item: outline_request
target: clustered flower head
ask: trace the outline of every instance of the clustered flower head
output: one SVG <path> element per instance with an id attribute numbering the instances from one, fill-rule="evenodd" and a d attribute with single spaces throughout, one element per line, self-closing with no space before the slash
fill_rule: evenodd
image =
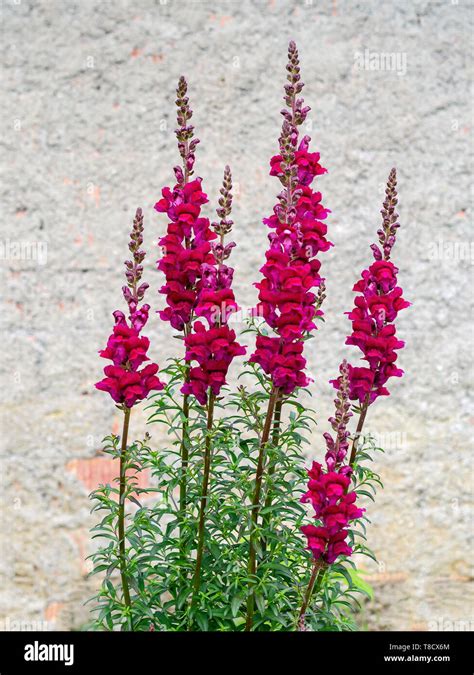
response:
<path id="1" fill-rule="evenodd" d="M 405 343 L 396 337 L 396 329 L 394 323 L 399 311 L 411 305 L 402 296 L 403 291 L 397 284 L 398 268 L 391 262 L 390 257 L 399 225 L 395 208 L 397 203 L 396 178 L 396 170 L 392 168 L 388 180 L 382 212 L 383 224 L 378 231 L 379 243 L 371 246 L 375 260 L 370 267 L 362 272 L 362 278 L 354 285 L 353 290 L 362 294 L 355 297 L 355 308 L 347 314 L 352 323 L 352 333 L 346 340 L 346 344 L 359 346 L 367 365 L 362 367 L 349 366 L 350 398 L 366 405 L 370 404 L 379 396 L 390 394 L 385 385 L 389 378 L 402 376 L 403 371 L 396 366 L 397 352 Z M 336 388 L 340 386 L 340 378 L 331 382 Z"/>
<path id="2" fill-rule="evenodd" d="M 218 395 L 222 387 L 226 382 L 226 376 L 230 365 L 234 357 L 245 353 L 245 349 L 236 340 L 236 333 L 228 325 L 229 318 L 239 309 L 231 286 L 234 270 L 223 262 L 228 259 L 235 243 L 224 244 L 225 235 L 231 232 L 233 221 L 229 219 L 232 206 L 232 182 L 230 169 L 226 166 L 217 213 L 220 218 L 220 223 L 213 223 L 213 229 L 218 240 L 212 243 L 213 263 L 204 263 L 201 267 L 201 282 L 195 309 L 195 316 L 204 318 L 207 323 L 207 327 L 202 321 L 195 321 L 190 332 L 185 337 L 186 352 L 185 357 L 188 362 L 196 361 L 198 365 L 190 368 L 188 378 L 181 390 L 185 394 L 193 394 L 202 405 L 207 403 L 209 389 L 213 395 Z"/>
<path id="3" fill-rule="evenodd" d="M 212 231 L 208 218 L 201 217 L 201 206 L 208 202 L 207 196 L 202 190 L 202 179 L 198 177 L 190 181 L 195 160 L 195 149 L 200 140 L 194 137 L 194 127 L 188 123 L 193 114 L 187 96 L 187 84 L 185 78 L 181 76 L 177 90 L 178 127 L 176 131 L 179 151 L 183 161 L 183 167 L 177 166 L 174 170 L 177 182 L 173 189 L 166 187 L 162 190 L 162 198 L 154 205 L 157 211 L 166 213 L 169 219 L 167 234 L 158 241 L 163 250 L 163 256 L 158 262 L 158 269 L 165 273 L 166 281 L 160 292 L 166 296 L 167 308 L 159 313 L 162 319 L 170 322 L 171 326 L 179 331 L 187 331 L 191 323 L 201 285 L 203 265 L 212 265 L 214 261 L 210 242 L 218 236 Z"/>
<path id="4" fill-rule="evenodd" d="M 345 461 L 348 449 L 348 437 L 347 424 L 351 416 L 349 397 L 349 370 L 347 362 L 343 361 L 340 367 L 340 386 L 335 403 L 335 415 L 329 419 L 335 434 L 324 433 L 326 444 L 326 469 L 319 462 L 313 462 L 312 467 L 308 472 L 309 479 L 308 490 L 301 498 L 302 503 L 310 502 L 315 512 L 314 518 L 321 524 L 304 526 L 300 529 L 307 538 L 308 548 L 312 553 L 314 560 L 320 560 L 328 564 L 333 564 L 340 555 L 347 556 L 352 555 L 352 549 L 346 542 L 348 534 L 347 526 L 351 521 L 361 517 L 365 509 L 356 507 L 356 492 L 349 491 L 352 469 Z"/>
<path id="5" fill-rule="evenodd" d="M 270 246 L 266 253 L 266 261 L 261 270 L 264 279 L 255 284 L 259 291 L 259 303 L 256 311 L 274 331 L 275 336 L 257 335 L 256 349 L 249 360 L 259 364 L 272 381 L 284 394 L 291 394 L 296 387 L 306 386 L 310 381 L 304 371 L 307 362 L 303 356 L 303 339 L 316 327 L 315 319 L 323 314 L 320 308 L 324 295 L 324 281 L 319 272 L 321 263 L 316 257 L 318 253 L 327 251 L 332 245 L 326 238 L 327 226 L 324 222 L 329 212 L 321 203 L 322 195 L 310 187 L 315 177 L 327 172 L 319 163 L 319 152 L 309 153 L 310 138 L 306 135 L 299 141 L 298 127 L 304 122 L 310 109 L 299 96 L 304 86 L 301 81 L 298 54 L 295 43 L 290 41 L 288 54 L 287 77 L 284 100 L 287 106 L 282 112 L 284 119 L 279 143 L 280 153 L 272 158 L 270 175 L 277 176 L 283 186 L 271 216 L 263 221 L 272 231 L 269 236 Z"/>
<path id="6" fill-rule="evenodd" d="M 108 392 L 116 403 L 124 405 L 129 408 L 147 397 L 151 390 L 161 390 L 164 386 L 157 376 L 158 364 L 150 363 L 140 370 L 140 366 L 145 362 L 150 360 L 147 354 L 149 339 L 139 334 L 147 322 L 150 306 L 147 304 L 139 305 L 144 297 L 148 284 L 140 282 L 143 270 L 142 263 L 146 254 L 140 248 L 143 242 L 143 217 L 141 209 L 137 209 L 130 238 L 129 248 L 133 259 L 125 261 L 127 285 L 123 286 L 122 290 L 129 309 L 129 322 L 124 313 L 118 310 L 113 313 L 115 324 L 107 343 L 107 347 L 99 352 L 101 357 L 112 361 L 113 365 L 109 365 L 104 368 L 105 378 L 95 385 L 97 389 Z"/>

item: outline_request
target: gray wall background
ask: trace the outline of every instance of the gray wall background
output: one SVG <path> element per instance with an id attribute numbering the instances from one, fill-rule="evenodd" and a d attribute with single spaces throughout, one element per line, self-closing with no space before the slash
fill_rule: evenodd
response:
<path id="1" fill-rule="evenodd" d="M 29 626 L 75 629 L 89 618 L 84 602 L 93 593 L 94 581 L 86 579 L 91 519 L 87 494 L 97 483 L 116 474 L 100 455 L 101 438 L 120 423 L 109 397 L 93 389 L 103 366 L 96 353 L 109 335 L 112 311 L 122 305 L 120 289 L 128 234 L 135 207 L 144 207 L 150 300 L 155 310 L 164 303 L 156 291 L 162 281 L 154 268 L 157 239 L 165 229 L 165 219 L 152 210 L 162 186 L 170 183 L 177 153 L 174 137 L 174 87 L 181 72 L 187 75 L 199 138 L 197 171 L 215 204 L 224 164 L 230 162 L 239 191 L 234 205 L 236 290 L 240 303 L 247 308 L 255 302 L 254 279 L 263 260 L 267 233 L 260 220 L 271 211 L 279 183 L 268 175 L 268 160 L 276 152 L 288 39 L 298 41 L 307 102 L 312 108 L 310 133 L 329 173 L 318 180 L 326 204 L 333 212 L 328 222 L 334 249 L 322 258 L 328 287 L 326 322 L 309 348 L 310 369 L 316 377 L 313 402 L 321 420 L 314 441 L 314 456 L 323 456 L 322 438 L 332 406 L 333 390 L 329 384 L 343 355 L 356 359 L 357 349 L 343 346 L 350 325 L 343 313 L 353 305 L 352 285 L 370 258 L 369 245 L 379 224 L 384 182 L 392 165 L 398 166 L 401 228 L 394 256 L 406 297 L 415 304 L 399 316 L 398 333 L 408 343 L 398 359 L 406 377 L 392 382 L 392 397 L 380 400 L 370 413 L 368 429 L 378 434 L 387 451 L 377 464 L 387 487 L 371 510 L 370 542 L 381 564 L 362 563 L 377 595 L 360 620 L 371 629 L 472 629 L 472 556 L 471 525 L 473 415 L 468 391 L 472 375 L 472 243 L 470 187 L 472 118 L 470 69 L 473 4 L 464 0 L 355 2 L 340 0 L 287 1 L 69 0 L 3 0 L 2 7 L 3 62 L 1 224 L 1 422 L 0 627 Z M 169 329 L 153 316 L 145 333 L 152 338 L 151 353 L 162 365 L 177 347 Z M 40 259 L 15 258 L 12 243 L 28 243 Z M 367 69 L 384 53 L 395 54 L 394 69 Z M 133 432 L 138 436 L 144 428 L 143 413 L 134 413 Z M 47 258 L 37 244 L 47 244 Z"/>

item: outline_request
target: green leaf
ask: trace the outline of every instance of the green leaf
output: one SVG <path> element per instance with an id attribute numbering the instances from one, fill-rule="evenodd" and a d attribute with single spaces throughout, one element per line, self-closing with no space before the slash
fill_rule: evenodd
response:
<path id="1" fill-rule="evenodd" d="M 231 611 L 232 617 L 236 618 L 239 609 L 242 602 L 242 598 L 239 596 L 235 596 L 232 598 L 231 605 Z"/>
<path id="2" fill-rule="evenodd" d="M 355 569 L 351 569 L 350 572 L 352 579 L 353 585 L 359 590 L 366 595 L 370 600 L 374 600 L 374 591 L 371 585 L 359 575 L 362 574 Z"/>
<path id="3" fill-rule="evenodd" d="M 199 627 L 203 632 L 207 632 L 209 628 L 209 624 L 207 615 L 201 612 L 197 612 L 195 618 L 196 621 Z"/>
<path id="4" fill-rule="evenodd" d="M 256 605 L 260 613 L 263 615 L 265 614 L 265 609 L 266 605 L 264 596 L 260 593 L 256 593 L 255 595 L 255 599 Z"/>
<path id="5" fill-rule="evenodd" d="M 357 496 L 358 495 L 363 495 L 370 498 L 373 502 L 374 500 L 375 502 L 374 497 L 372 494 L 365 490 L 360 489 L 356 489 Z"/>

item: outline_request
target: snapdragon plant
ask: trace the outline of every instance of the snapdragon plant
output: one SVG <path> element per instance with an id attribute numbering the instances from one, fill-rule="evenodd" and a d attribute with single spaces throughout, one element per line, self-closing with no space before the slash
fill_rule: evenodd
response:
<path id="1" fill-rule="evenodd" d="M 131 235 L 123 294 L 129 314 L 116 310 L 113 332 L 100 356 L 111 361 L 96 388 L 108 392 L 123 415 L 123 434 L 106 438 L 104 450 L 117 460 L 117 481 L 93 491 L 94 509 L 103 516 L 93 533 L 103 543 L 91 558 L 103 581 L 95 600 L 95 627 L 105 630 L 176 631 L 327 631 L 356 629 L 355 615 L 361 597 L 373 595 L 357 568 L 357 555 L 375 557 L 366 543 L 369 505 L 382 483 L 372 464 L 379 447 L 363 430 L 370 406 L 381 396 L 388 396 L 387 381 L 403 374 L 395 364 L 403 342 L 396 337 L 395 321 L 399 311 L 408 306 L 397 283 L 398 270 L 390 259 L 398 230 L 396 171 L 390 171 L 377 242 L 371 245 L 373 261 L 355 284 L 355 306 L 348 314 L 352 330 L 345 343 L 360 348 L 364 363 L 354 365 L 344 359 L 332 384 L 336 390 L 335 411 L 318 443 L 315 412 L 301 399 L 304 392 L 311 397 L 311 381 L 306 372 L 305 348 L 323 318 L 326 284 L 321 272 L 323 255 L 333 245 L 327 237 L 329 209 L 323 206 L 321 193 L 312 186 L 325 172 L 318 152 L 310 152 L 310 138 L 299 134 L 310 110 L 303 102 L 298 50 L 290 41 L 278 155 L 272 156 L 270 174 L 282 184 L 272 214 L 262 220 L 271 232 L 258 282 L 258 302 L 239 337 L 232 318 L 239 310 L 232 287 L 234 269 L 228 263 L 236 243 L 227 239 L 232 232 L 232 171 L 226 165 L 214 222 L 202 213 L 208 201 L 201 178 L 194 175 L 197 145 L 185 78 L 179 80 L 176 97 L 180 164 L 174 168 L 175 185 L 165 188 L 154 209 L 167 217 L 167 229 L 159 241 L 161 252 L 157 265 L 165 280 L 160 290 L 167 304 L 159 312 L 162 327 L 168 323 L 177 338 L 177 354 L 157 375 L 158 365 L 148 362 L 149 340 L 140 333 L 148 320 L 150 306 L 142 301 L 149 285 L 141 282 L 143 267 L 143 214 L 138 208 Z M 145 399 L 151 435 L 140 441 L 129 441 L 133 407 Z M 313 446 L 325 456 L 306 470 L 306 453 Z M 226 375 L 240 363 L 239 385 L 229 389 Z M 137 475 L 148 470 L 154 483 L 148 488 L 138 488 Z M 155 445 L 152 435 L 156 428 L 162 441 Z"/>

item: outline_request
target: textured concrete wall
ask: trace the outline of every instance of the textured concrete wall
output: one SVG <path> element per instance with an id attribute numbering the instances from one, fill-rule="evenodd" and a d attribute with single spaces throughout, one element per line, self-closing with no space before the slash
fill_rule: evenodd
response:
<path id="1" fill-rule="evenodd" d="M 335 374 L 340 357 L 358 352 L 342 345 L 349 325 L 343 314 L 353 304 L 352 285 L 370 258 L 368 247 L 379 224 L 384 181 L 392 164 L 399 168 L 401 230 L 395 256 L 405 294 L 415 304 L 398 318 L 399 333 L 408 343 L 399 360 L 407 375 L 392 384 L 393 397 L 380 401 L 371 412 L 368 427 L 379 435 L 388 450 L 378 465 L 387 487 L 371 512 L 370 542 L 382 563 L 366 567 L 377 594 L 364 619 L 372 629 L 459 628 L 472 611 L 470 522 L 472 421 L 467 388 L 472 374 L 470 317 L 472 269 L 469 188 L 471 120 L 468 94 L 473 5 L 464 0 L 345 2 L 341 0 L 286 1 L 70 0 L 4 0 L 2 8 L 3 88 L 9 95 L 2 98 L 1 273 L 2 388 L 1 427 L 1 627 L 8 628 L 16 621 L 39 622 L 66 629 L 82 625 L 89 615 L 83 604 L 94 588 L 87 578 L 88 530 L 92 523 L 86 494 L 115 471 L 99 455 L 100 439 L 120 422 L 108 397 L 92 389 L 102 367 L 95 353 L 109 334 L 112 311 L 121 304 L 122 263 L 134 208 L 144 207 L 148 256 L 147 279 L 155 290 L 161 282 L 154 268 L 153 244 L 164 229 L 164 220 L 152 210 L 162 184 L 169 184 L 177 154 L 174 139 L 174 87 L 180 73 L 187 74 L 200 139 L 197 167 L 212 200 L 216 198 L 224 163 L 230 162 L 239 188 L 235 207 L 236 289 L 241 305 L 250 306 L 256 298 L 251 283 L 263 258 L 267 235 L 260 219 L 269 213 L 279 184 L 268 176 L 268 161 L 277 146 L 287 41 L 294 37 L 300 50 L 307 103 L 312 107 L 310 132 L 329 172 L 318 182 L 331 213 L 329 224 L 334 249 L 323 257 L 328 289 L 327 320 L 310 347 L 310 367 L 316 378 L 313 403 L 320 413 L 320 432 L 326 430 L 334 392 L 326 381 Z M 148 326 L 153 356 L 163 363 L 176 347 L 168 327 L 153 319 Z M 34 245 L 17 260 L 13 243 Z M 163 302 L 153 290 L 149 295 L 155 309 Z M 139 413 L 133 422 L 137 435 L 143 425 Z M 319 434 L 314 440 L 315 452 L 323 452 Z M 383 53 L 393 53 L 393 61 L 380 61 Z"/>

